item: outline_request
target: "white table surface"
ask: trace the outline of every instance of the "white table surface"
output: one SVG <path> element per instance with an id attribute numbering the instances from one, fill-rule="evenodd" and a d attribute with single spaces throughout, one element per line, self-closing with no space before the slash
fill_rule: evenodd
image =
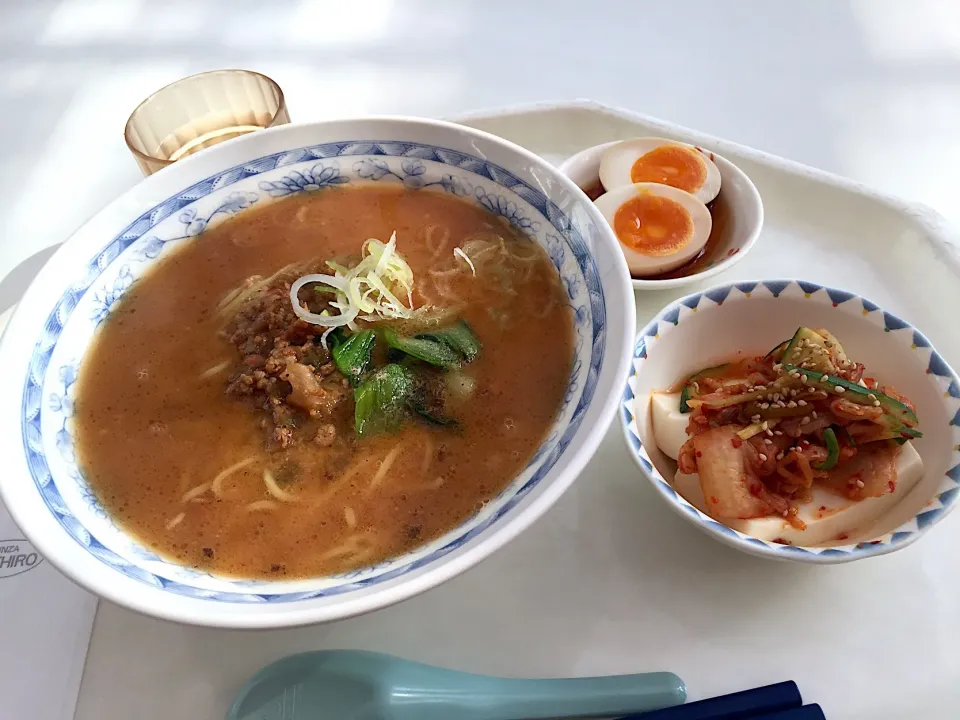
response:
<path id="1" fill-rule="evenodd" d="M 787 0 L 535 1 L 504 0 L 303 2 L 150 0 L 1 1 L 0 15 L 0 277 L 0 310 L 16 300 L 41 253 L 140 177 L 120 137 L 126 115 L 147 92 L 183 75 L 216 67 L 252 67 L 273 76 L 285 88 L 295 121 L 379 111 L 444 117 L 489 106 L 586 97 L 637 110 L 861 180 L 879 188 L 928 203 L 960 224 L 957 175 L 960 164 L 960 3 L 955 0 Z M 307 629 L 253 633 L 203 630 L 161 623 L 101 602 L 76 715 L 77 720 L 219 719 L 239 684 L 262 665 L 291 652 L 326 647 L 362 647 L 473 671 L 515 675 L 569 675 L 671 669 L 687 680 L 694 698 L 793 676 L 811 700 L 822 702 L 831 720 L 954 718 L 960 713 L 960 624 L 953 599 L 937 594 L 933 578 L 960 570 L 954 547 L 918 555 L 915 548 L 853 566 L 809 568 L 759 561 L 726 549 L 667 512 L 648 506 L 656 498 L 634 478 L 604 473 L 610 457 L 625 452 L 615 426 L 587 472 L 595 481 L 578 483 L 543 519 L 511 545 L 454 581 L 396 607 L 357 619 Z M 816 626 L 795 627 L 789 622 L 797 584 L 817 583 L 821 596 L 837 598 Z M 877 661 L 870 673 L 844 663 L 844 647 L 870 647 Z M 943 616 L 940 632 L 911 632 L 910 614 Z M 822 637 L 822 653 L 791 651 L 794 633 Z M 887 580 L 889 597 L 859 597 L 858 582 Z M 871 630 L 896 615 L 890 634 Z"/>

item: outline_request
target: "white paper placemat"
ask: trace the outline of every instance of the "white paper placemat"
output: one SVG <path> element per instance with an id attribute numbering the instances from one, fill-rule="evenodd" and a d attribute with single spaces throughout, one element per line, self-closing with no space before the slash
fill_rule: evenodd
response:
<path id="1" fill-rule="evenodd" d="M 15 720 L 71 720 L 74 715 L 80 683 L 97 605 L 96 598 L 69 581 L 39 555 L 7 513 L 0 502 L 0 717 Z M 0 316 L 0 332 L 4 328 L 10 311 Z"/>

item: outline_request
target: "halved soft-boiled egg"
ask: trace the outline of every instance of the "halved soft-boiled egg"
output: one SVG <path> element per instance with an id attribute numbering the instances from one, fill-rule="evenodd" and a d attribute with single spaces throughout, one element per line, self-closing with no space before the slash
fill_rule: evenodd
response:
<path id="1" fill-rule="evenodd" d="M 667 185 L 652 183 L 638 183 L 609 191 L 595 200 L 596 205 L 615 232 L 632 275 L 641 277 L 659 274 L 683 265 L 697 256 L 706 244 L 712 229 L 712 217 L 706 205 L 691 194 Z"/>
<path id="2" fill-rule="evenodd" d="M 708 156 L 694 147 L 659 138 L 636 138 L 618 143 L 607 150 L 602 157 L 599 172 L 601 184 L 608 192 L 621 187 L 643 182 L 650 182 L 671 186 L 690 193 L 704 203 L 710 203 L 720 192 L 721 180 L 718 168 Z"/>

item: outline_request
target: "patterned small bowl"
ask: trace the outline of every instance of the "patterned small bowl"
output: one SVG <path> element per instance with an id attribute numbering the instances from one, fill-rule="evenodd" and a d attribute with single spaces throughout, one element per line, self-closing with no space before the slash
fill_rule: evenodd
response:
<path id="1" fill-rule="evenodd" d="M 721 193 L 710 205 L 713 218 L 713 230 L 707 247 L 709 251 L 691 267 L 689 272 L 675 277 L 676 271 L 668 273 L 668 277 L 632 278 L 632 285 L 637 290 L 660 290 L 699 282 L 726 270 L 742 260 L 755 244 L 763 227 L 764 211 L 761 196 L 750 178 L 738 167 L 726 159 L 706 149 L 697 148 L 712 158 L 721 174 Z M 590 196 L 594 197 L 595 190 L 601 189 L 599 174 L 601 160 L 606 150 L 621 141 L 614 141 L 587 148 L 569 158 L 559 166 L 561 171 Z"/>
<path id="2" fill-rule="evenodd" d="M 6 465 L 0 477 L 0 495 L 17 523 L 40 552 L 70 578 L 99 595 L 142 612 L 175 621 L 225 627 L 282 627 L 332 620 L 371 611 L 417 594 L 471 567 L 526 528 L 562 494 L 590 459 L 615 413 L 635 331 L 635 306 L 626 266 L 613 235 L 596 208 L 568 179 L 533 153 L 488 134 L 449 123 L 405 118 L 370 118 L 277 127 L 252 134 L 197 153 L 149 177 L 95 216 L 71 237 L 41 271 L 16 310 L 0 343 L 0 363 L 15 386 L 0 407 L 0 434 Z M 393 184 L 417 192 L 451 194 L 491 211 L 542 246 L 561 275 L 574 319 L 575 357 L 564 402 L 545 440 L 520 475 L 483 509 L 447 534 L 411 552 L 378 565 L 337 576 L 291 581 L 242 581 L 213 575 L 165 560 L 118 527 L 98 501 L 76 460 L 72 417 L 76 377 L 98 328 L 132 284 L 169 252 L 218 222 L 275 198 L 357 183 Z"/>
<path id="3" fill-rule="evenodd" d="M 922 334 L 907 323 L 854 293 L 803 281 L 779 280 L 723 285 L 684 297 L 667 306 L 638 334 L 632 364 L 622 398 L 620 417 L 630 454 L 657 491 L 672 509 L 718 540 L 757 556 L 819 564 L 841 563 L 892 552 L 911 544 L 947 515 L 960 497 L 960 379 Z M 744 350 L 763 354 L 801 325 L 827 328 L 840 339 L 849 355 L 867 366 L 869 374 L 896 387 L 915 403 L 924 437 L 913 442 L 924 463 L 924 475 L 915 488 L 880 519 L 876 535 L 846 546 L 802 547 L 764 541 L 739 533 L 697 510 L 670 485 L 677 465 L 660 451 L 653 440 L 650 407 L 650 392 L 664 389 L 704 367 L 717 364 Z"/>

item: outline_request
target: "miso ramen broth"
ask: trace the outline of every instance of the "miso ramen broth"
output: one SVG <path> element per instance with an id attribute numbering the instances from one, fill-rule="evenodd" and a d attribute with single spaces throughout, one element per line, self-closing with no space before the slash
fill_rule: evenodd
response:
<path id="1" fill-rule="evenodd" d="M 373 564 L 426 543 L 466 520 L 512 481 L 542 442 L 562 403 L 574 356 L 572 315 L 556 269 L 536 244 L 482 208 L 441 193 L 374 186 L 329 189 L 254 206 L 171 251 L 121 298 L 81 365 L 76 406 L 78 453 L 85 476 L 111 516 L 125 530 L 166 558 L 226 576 L 267 579 L 323 576 Z M 359 298 L 338 290 L 361 268 Z M 357 315 L 337 329 L 323 324 L 345 320 L 349 309 Z"/>

